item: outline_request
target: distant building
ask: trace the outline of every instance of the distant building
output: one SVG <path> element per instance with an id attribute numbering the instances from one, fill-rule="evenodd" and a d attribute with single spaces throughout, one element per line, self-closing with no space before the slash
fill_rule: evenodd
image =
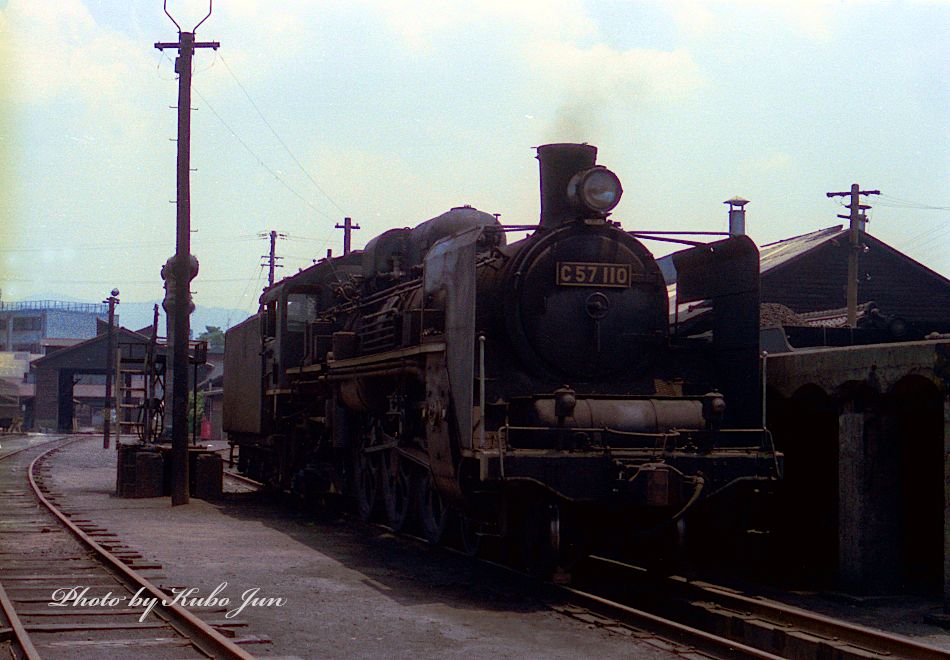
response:
<path id="1" fill-rule="evenodd" d="M 41 301 L 0 302 L 0 386 L 3 390 L 2 399 L 6 413 L 0 417 L 0 427 L 4 427 L 3 419 L 17 418 L 28 428 L 32 426 L 32 418 L 35 386 L 29 365 L 32 361 L 61 349 L 95 337 L 106 324 L 108 317 L 108 305 L 45 300 Z M 10 413 L 15 408 L 19 409 L 17 416 Z"/>
<path id="2" fill-rule="evenodd" d="M 108 319 L 108 306 L 104 304 L 93 304 L 56 301 L 26 301 L 11 303 L 0 302 L 0 351 L 9 351 L 22 353 L 45 354 L 48 346 L 62 346 L 65 340 L 84 340 L 97 336 L 97 321 Z"/>

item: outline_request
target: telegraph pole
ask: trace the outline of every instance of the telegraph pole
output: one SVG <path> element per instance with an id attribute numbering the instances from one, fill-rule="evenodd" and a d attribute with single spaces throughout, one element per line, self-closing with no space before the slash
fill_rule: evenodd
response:
<path id="1" fill-rule="evenodd" d="M 258 234 L 261 238 L 265 238 L 269 237 L 270 245 L 269 255 L 262 255 L 261 259 L 266 259 L 269 268 L 268 281 L 268 287 L 274 286 L 275 278 L 275 268 L 284 267 L 276 262 L 284 257 L 276 256 L 276 242 L 278 238 L 286 238 L 286 234 L 277 232 L 276 230 L 271 230 L 269 234 L 265 233 Z"/>
<path id="2" fill-rule="evenodd" d="M 868 221 L 864 211 L 871 208 L 871 205 L 861 204 L 860 195 L 880 195 L 880 190 L 860 190 L 859 184 L 853 183 L 849 192 L 826 192 L 827 197 L 850 197 L 850 203 L 847 207 L 851 212 L 847 215 L 838 214 L 838 218 L 849 219 L 849 246 L 847 296 L 847 318 L 848 326 L 852 328 L 856 327 L 857 316 L 858 258 L 861 246 L 859 233 L 863 230 L 863 224 Z"/>
<path id="3" fill-rule="evenodd" d="M 351 241 L 352 231 L 361 229 L 358 224 L 353 224 L 351 217 L 345 217 L 343 224 L 336 223 L 335 228 L 344 230 L 344 256 L 349 254 L 351 251 Z"/>
<path id="4" fill-rule="evenodd" d="M 172 43 L 159 42 L 154 45 L 159 50 L 178 49 L 175 70 L 179 75 L 178 109 L 178 127 L 176 251 L 174 265 L 174 335 L 172 339 L 173 359 L 172 382 L 172 506 L 189 503 L 187 410 L 188 394 L 188 362 L 191 264 L 190 243 L 190 126 L 192 59 L 196 48 L 219 48 L 219 42 L 195 42 L 195 30 L 210 16 L 212 6 L 209 0 L 209 13 L 189 32 L 184 32 L 168 12 L 166 0 L 165 12 L 179 30 L 179 41 Z"/>
<path id="5" fill-rule="evenodd" d="M 115 305 L 119 303 L 119 290 L 114 288 L 104 303 L 108 303 L 108 324 L 107 337 L 106 360 L 105 401 L 105 407 L 103 425 L 103 448 L 107 450 L 110 446 L 111 421 L 115 405 L 113 400 L 112 385 L 115 353 L 114 340 Z"/>

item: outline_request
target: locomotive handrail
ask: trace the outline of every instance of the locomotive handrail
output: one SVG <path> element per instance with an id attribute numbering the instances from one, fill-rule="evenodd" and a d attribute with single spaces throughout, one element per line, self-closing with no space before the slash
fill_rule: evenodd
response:
<path id="1" fill-rule="evenodd" d="M 411 363 L 407 363 L 402 365 L 385 367 L 373 366 L 368 366 L 361 368 L 356 368 L 348 369 L 340 373 L 331 373 L 321 377 L 326 381 L 347 380 L 356 377 L 361 377 L 365 378 L 374 377 L 382 377 L 404 375 L 410 375 L 418 378 L 422 378 L 424 374 L 423 370 L 417 365 Z"/>
<path id="2" fill-rule="evenodd" d="M 444 342 L 433 342 L 390 351 L 351 358 L 347 358 L 327 361 L 328 368 L 335 373 L 349 368 L 370 365 L 377 366 L 381 363 L 399 360 L 403 358 L 423 354 L 441 352 L 445 350 L 446 346 Z"/>

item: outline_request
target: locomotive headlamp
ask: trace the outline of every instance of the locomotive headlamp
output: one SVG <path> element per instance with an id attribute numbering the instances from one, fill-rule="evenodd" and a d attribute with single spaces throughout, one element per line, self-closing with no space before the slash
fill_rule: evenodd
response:
<path id="1" fill-rule="evenodd" d="M 601 166 L 596 166 L 577 173 L 568 184 L 567 194 L 571 204 L 577 207 L 584 207 L 593 212 L 600 214 L 605 214 L 612 210 L 619 202 L 622 195 L 622 187 L 618 177 L 611 171 Z"/>

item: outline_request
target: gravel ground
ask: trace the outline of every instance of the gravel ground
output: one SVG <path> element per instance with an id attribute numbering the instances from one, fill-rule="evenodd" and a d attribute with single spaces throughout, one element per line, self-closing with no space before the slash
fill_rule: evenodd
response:
<path id="1" fill-rule="evenodd" d="M 295 510 L 255 494 L 234 494 L 218 504 L 192 499 L 190 505 L 171 508 L 169 498 L 136 500 L 114 498 L 116 452 L 101 448 L 101 440 L 93 437 L 76 443 L 54 458 L 51 485 L 65 496 L 62 501 L 89 514 L 85 516 L 116 533 L 122 541 L 165 566 L 166 586 L 198 588 L 200 596 L 207 596 L 224 581 L 228 584 L 218 595 L 230 598 L 232 609 L 241 603 L 244 591 L 258 589 L 257 597 L 284 599 L 286 604 L 245 608 L 236 618 L 249 622 L 247 633 L 271 637 L 273 645 L 248 647 L 251 653 L 278 657 L 364 657 L 621 658 L 673 658 L 653 642 L 592 626 L 552 611 L 529 587 L 504 571 L 391 534 L 373 526 L 335 520 L 324 513 Z"/>

